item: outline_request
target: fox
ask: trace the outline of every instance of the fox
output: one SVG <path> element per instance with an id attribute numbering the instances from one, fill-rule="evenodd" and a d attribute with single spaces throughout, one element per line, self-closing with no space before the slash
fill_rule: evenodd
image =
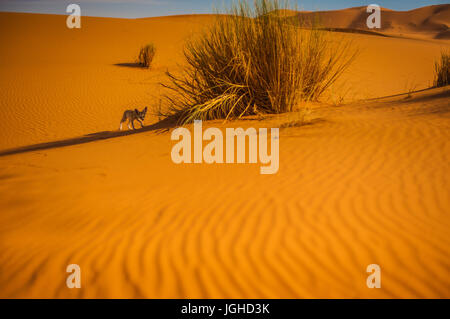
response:
<path id="1" fill-rule="evenodd" d="M 144 126 L 143 122 L 147 112 L 147 107 L 146 107 L 141 111 L 137 110 L 139 109 L 130 110 L 126 110 L 123 114 L 120 124 L 119 130 L 121 131 L 122 129 L 122 124 L 128 120 L 129 120 L 128 125 L 128 127 L 131 131 L 131 129 L 135 130 L 134 123 L 135 119 L 136 120 L 141 124 L 141 128 L 145 127 Z M 131 123 L 132 129 L 130 126 Z"/>

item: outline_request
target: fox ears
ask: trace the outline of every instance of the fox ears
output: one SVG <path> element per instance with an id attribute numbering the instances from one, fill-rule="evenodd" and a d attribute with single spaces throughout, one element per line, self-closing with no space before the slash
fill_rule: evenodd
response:
<path id="1" fill-rule="evenodd" d="M 138 112 L 140 111 L 137 109 L 134 110 L 136 114 L 142 113 L 146 113 L 147 111 L 147 107 L 145 107 L 142 112 Z"/>

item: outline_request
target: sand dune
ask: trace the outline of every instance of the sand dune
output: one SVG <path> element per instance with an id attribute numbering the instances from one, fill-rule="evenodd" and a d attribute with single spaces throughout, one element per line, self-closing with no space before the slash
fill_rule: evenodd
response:
<path id="1" fill-rule="evenodd" d="M 381 29 L 374 30 L 394 35 L 422 37 L 429 37 L 439 39 L 449 39 L 450 15 L 450 4 L 428 6 L 408 11 L 396 11 L 382 8 L 381 19 Z M 341 10 L 310 12 L 303 12 L 298 14 L 298 16 L 309 21 L 318 17 L 320 22 L 324 27 L 333 28 L 367 30 L 366 20 L 369 14 L 366 11 L 366 6 Z"/>
<path id="2" fill-rule="evenodd" d="M 2 70 L 0 93 L 0 115 L 3 121 L 0 131 L 0 149 L 33 143 L 41 142 L 118 128 L 118 122 L 125 109 L 143 105 L 157 106 L 160 93 L 158 83 L 167 68 L 176 69 L 181 60 L 183 40 L 213 18 L 206 16 L 201 16 L 194 18 L 183 18 L 173 17 L 132 20 L 83 17 L 81 30 L 71 30 L 66 28 L 65 16 L 4 13 L 0 13 L 0 28 L 14 31 L 0 33 L 0 42 L 9 44 L 0 48 L 0 63 Z M 134 66 L 140 47 L 150 41 L 154 42 L 158 51 L 155 61 L 154 69 L 150 72 Z"/>
<path id="3" fill-rule="evenodd" d="M 9 148 L 115 129 L 124 109 L 147 105 L 153 107 L 158 105 L 161 89 L 158 83 L 163 80 L 165 70 L 175 71 L 182 62 L 182 50 L 185 39 L 208 25 L 214 16 L 180 16 L 132 20 L 99 18 L 83 18 L 81 30 L 70 30 L 65 27 L 65 16 L 28 14 L 0 13 L 0 28 L 13 31 L 0 33 L 0 42 L 9 44 L 0 48 L 0 63 L 3 75 L 0 80 L 0 116 L 3 120 L 0 130 L 0 150 Z M 433 64 L 443 47 L 449 46 L 447 41 L 423 41 L 374 37 L 363 35 L 348 35 L 361 50 L 360 56 L 340 83 L 330 92 L 331 100 L 344 98 L 348 101 L 402 93 L 411 89 L 419 90 L 431 86 L 433 79 Z M 153 71 L 148 71 L 133 67 L 139 48 L 150 41 L 154 42 L 158 50 Z M 157 120 L 150 117 L 149 122 Z"/>
<path id="4" fill-rule="evenodd" d="M 282 129 L 280 136 L 280 169 L 277 175 L 259 175 L 259 165 L 174 165 L 171 159 L 170 123 L 162 123 L 134 133 L 116 132 L 123 109 L 158 104 L 159 84 L 166 69 L 177 71 L 184 39 L 210 23 L 213 16 L 182 16 L 131 20 L 119 19 L 84 18 L 81 30 L 67 30 L 64 16 L 0 13 L 1 34 L 0 64 L 2 69 L 0 92 L 0 213 L 0 297 L 63 298 L 113 298 L 122 297 L 171 298 L 304 298 L 369 298 L 450 297 L 450 175 L 450 96 L 448 88 L 426 90 L 409 95 L 401 93 L 429 88 L 433 78 L 433 62 L 450 42 L 434 39 L 436 31 L 423 33 L 423 40 L 353 34 L 335 34 L 351 38 L 362 50 L 354 64 L 325 100 L 314 106 L 309 125 Z M 204 127 L 279 127 L 295 118 L 295 114 L 285 114 L 261 120 L 249 119 L 224 124 L 220 121 L 205 122 Z M 158 53 L 153 70 L 143 70 L 133 65 L 139 47 L 151 40 L 157 45 Z M 82 272 L 82 289 L 69 290 L 66 286 L 66 266 L 72 263 L 80 264 Z M 382 272 L 382 289 L 367 289 L 365 267 L 373 263 L 380 264 Z M 446 5 L 440 13 L 430 7 L 432 24 L 442 20 L 446 23 Z M 344 97 L 348 104 L 337 107 L 329 106 L 333 99 Z M 157 123 L 157 117 L 150 116 L 145 123 Z"/>

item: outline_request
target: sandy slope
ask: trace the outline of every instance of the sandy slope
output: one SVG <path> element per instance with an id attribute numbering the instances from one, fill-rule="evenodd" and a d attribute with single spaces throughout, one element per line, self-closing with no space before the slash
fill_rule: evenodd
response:
<path id="1" fill-rule="evenodd" d="M 65 16 L 0 13 L 0 29 L 13 31 L 0 33 L 0 42 L 9 44 L 0 48 L 0 64 L 2 75 L 0 79 L 0 116 L 3 122 L 0 128 L 0 149 L 118 128 L 118 123 L 125 109 L 158 104 L 156 97 L 160 95 L 158 83 L 167 68 L 176 69 L 177 64 L 181 62 L 182 40 L 212 18 L 208 16 L 178 18 L 179 17 L 132 20 L 96 18 L 83 18 L 82 28 L 78 30 L 66 29 Z M 141 46 L 151 41 L 154 42 L 158 50 L 153 71 L 149 72 L 133 66 Z"/>
<path id="2" fill-rule="evenodd" d="M 449 29 L 450 25 L 450 4 L 436 5 L 428 6 L 408 11 L 396 11 L 382 8 L 381 15 L 381 29 L 376 29 L 373 31 L 380 31 L 389 34 L 399 36 L 410 36 L 423 38 L 450 39 Z M 317 18 L 324 27 L 335 28 L 349 29 L 368 30 L 366 22 L 369 15 L 367 12 L 367 7 L 363 6 L 341 10 L 312 12 L 302 12 L 297 15 L 308 22 Z"/>
<path id="3" fill-rule="evenodd" d="M 1 297 L 358 297 L 450 297 L 450 221 L 449 217 L 450 119 L 449 91 L 433 90 L 405 100 L 404 96 L 387 101 L 315 110 L 313 125 L 281 130 L 280 172 L 273 176 L 259 175 L 259 165 L 174 165 L 170 158 L 170 133 L 154 131 L 80 145 L 1 157 L 0 214 L 1 251 L 0 262 Z M 65 267 L 70 263 L 80 264 L 83 277 L 83 288 L 74 292 L 65 287 Z M 382 271 L 382 290 L 369 290 L 365 284 L 365 268 L 372 263 L 380 264 Z M 240 121 L 235 126 L 278 126 L 288 120 L 282 117 L 264 121 Z M 211 122 L 207 125 L 223 127 L 219 122 Z"/>
<path id="4" fill-rule="evenodd" d="M 130 20 L 86 18 L 82 30 L 66 30 L 63 17 L 57 16 L 0 13 L 1 34 L 0 62 L 2 71 L 0 90 L 0 227 L 0 297 L 402 297 L 450 297 L 450 227 L 449 210 L 450 98 L 448 89 L 437 89 L 414 94 L 412 98 L 401 96 L 354 103 L 341 107 L 319 106 L 312 111 L 312 125 L 283 129 L 280 138 L 280 172 L 273 176 L 259 175 L 259 165 L 174 165 L 169 157 L 173 143 L 163 125 L 148 128 L 135 134 L 118 134 L 114 132 L 124 109 L 154 103 L 159 93 L 157 84 L 166 68 L 176 70 L 184 38 L 212 20 L 210 16 L 189 16 Z M 331 95 L 342 96 L 349 88 L 348 101 L 391 95 L 428 87 L 432 80 L 433 62 L 447 41 L 390 38 L 347 34 L 363 49 L 360 56 Z M 154 71 L 114 64 L 132 63 L 139 46 L 153 40 L 159 49 Z M 382 289 L 372 291 L 366 287 L 366 266 L 373 263 L 380 264 L 382 271 Z M 82 270 L 82 290 L 66 289 L 66 265 L 78 263 Z M 239 121 L 229 126 L 277 127 L 296 116 L 290 114 L 259 121 Z M 39 146 L 35 151 L 5 155 L 4 149 L 54 140 L 61 142 Z M 207 126 L 225 127 L 221 122 L 208 122 Z M 155 122 L 156 117 L 149 117 L 147 124 Z"/>

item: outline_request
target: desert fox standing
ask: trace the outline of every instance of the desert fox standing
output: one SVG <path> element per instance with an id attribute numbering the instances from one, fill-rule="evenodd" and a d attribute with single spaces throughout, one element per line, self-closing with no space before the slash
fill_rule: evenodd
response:
<path id="1" fill-rule="evenodd" d="M 141 125 L 141 127 L 144 127 L 143 123 L 145 116 L 147 112 L 147 107 L 145 107 L 141 112 L 137 109 L 133 110 L 126 110 L 123 114 L 123 116 L 120 122 L 120 125 L 119 130 L 122 130 L 122 124 L 127 121 L 127 118 L 129 120 L 128 124 L 128 128 L 131 129 L 130 125 L 131 123 L 132 129 L 135 129 L 134 125 L 134 121 L 137 120 Z"/>

